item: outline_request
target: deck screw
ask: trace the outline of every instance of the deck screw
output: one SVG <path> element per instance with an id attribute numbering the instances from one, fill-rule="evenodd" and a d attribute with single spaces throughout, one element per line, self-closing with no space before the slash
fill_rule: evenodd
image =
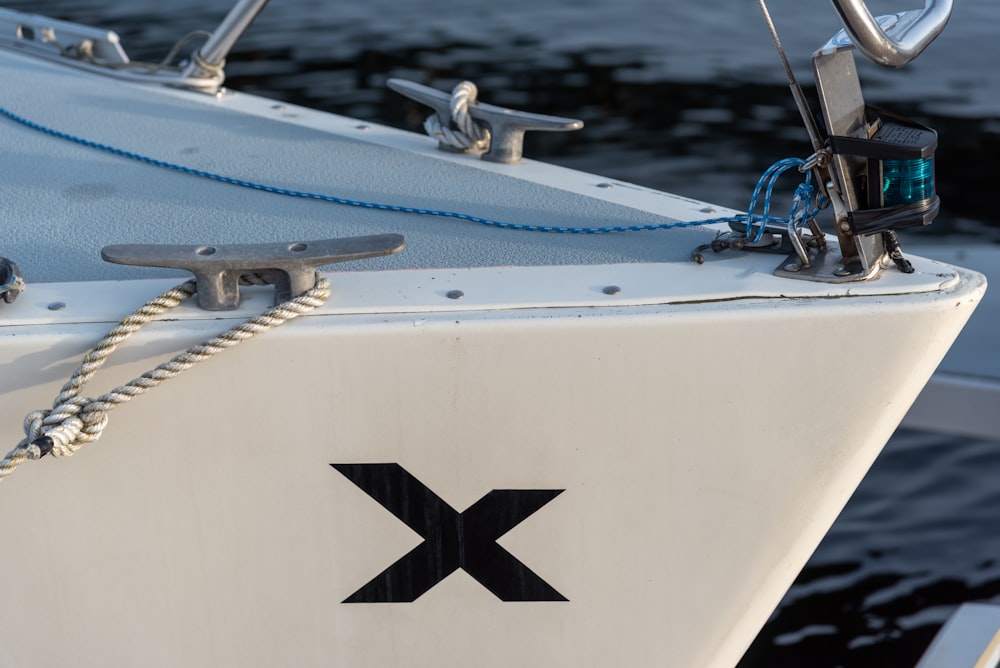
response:
<path id="1" fill-rule="evenodd" d="M 621 288 L 616 285 L 610 285 L 603 288 L 602 292 L 607 295 L 615 295 L 621 292 Z"/>
<path id="2" fill-rule="evenodd" d="M 802 265 L 794 262 L 786 264 L 783 268 L 786 271 L 793 272 L 797 272 L 802 269 Z"/>
<path id="3" fill-rule="evenodd" d="M 461 290 L 451 290 L 446 293 L 446 297 L 450 299 L 455 300 L 460 299 L 464 297 L 464 292 Z"/>
<path id="4" fill-rule="evenodd" d="M 48 304 L 48 310 L 55 311 L 63 310 L 67 305 L 63 302 L 57 302 L 59 301 Z"/>

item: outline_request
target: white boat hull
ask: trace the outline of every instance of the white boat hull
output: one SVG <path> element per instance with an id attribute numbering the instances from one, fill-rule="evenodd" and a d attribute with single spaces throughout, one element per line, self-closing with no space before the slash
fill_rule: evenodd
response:
<path id="1" fill-rule="evenodd" d="M 985 287 L 980 277 L 960 272 L 940 291 L 917 295 L 785 300 L 754 298 L 703 302 L 591 306 L 523 304 L 521 308 L 434 307 L 422 302 L 416 286 L 441 281 L 423 300 L 458 285 L 489 289 L 491 281 L 471 271 L 332 274 L 336 299 L 318 312 L 211 360 L 115 412 L 103 439 L 69 459 L 28 462 L 2 483 L 2 503 L 7 510 L 0 566 L 9 575 L 0 607 L 0 624 L 13 631 L 0 649 L 0 663 L 19 666 L 198 665 L 489 666 L 731 666 L 736 662 L 819 541 L 946 350 Z M 499 539 L 501 546 L 567 600 L 504 601 L 460 567 L 411 602 L 344 602 L 423 539 L 333 465 L 397 464 L 459 514 L 493 490 L 561 490 Z M 24 296 L 21 324 L 0 328 L 1 391 L 11 417 L 48 404 L 80 355 L 109 327 L 92 314 L 169 286 L 161 280 L 114 284 L 48 284 Z M 95 383 L 115 385 L 230 324 L 189 306 L 173 320 L 151 325 Z M 82 321 L 42 322 L 44 305 L 59 296 Z M 492 289 L 518 283 L 520 269 L 496 270 Z M 841 371 L 844 356 L 872 373 L 866 383 Z M 262 309 L 270 294 L 257 292 L 243 311 Z M 475 527 L 486 534 L 503 520 L 479 517 Z M 815 356 L 783 355 L 805 341 Z M 789 428 L 807 414 L 812 431 Z"/>

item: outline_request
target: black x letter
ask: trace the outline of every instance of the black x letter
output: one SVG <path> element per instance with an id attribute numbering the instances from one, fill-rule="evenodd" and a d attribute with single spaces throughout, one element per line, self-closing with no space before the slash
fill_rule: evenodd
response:
<path id="1" fill-rule="evenodd" d="M 493 490 L 460 514 L 398 464 L 330 464 L 422 537 L 424 541 L 346 599 L 344 603 L 412 602 L 458 568 L 462 568 L 503 601 L 567 601 L 562 595 L 495 541 L 564 490 Z"/>

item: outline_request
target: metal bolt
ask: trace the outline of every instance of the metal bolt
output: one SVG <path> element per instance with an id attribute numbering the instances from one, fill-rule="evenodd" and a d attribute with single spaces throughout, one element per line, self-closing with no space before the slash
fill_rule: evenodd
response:
<path id="1" fill-rule="evenodd" d="M 791 272 L 799 272 L 802 268 L 802 264 L 795 262 L 784 265 L 783 270 Z"/>
<path id="2" fill-rule="evenodd" d="M 610 285 L 603 288 L 602 292 L 607 295 L 615 295 L 621 293 L 621 288 L 616 285 Z"/>
<path id="3" fill-rule="evenodd" d="M 839 277 L 850 276 L 853 272 L 845 266 L 840 266 L 833 271 L 834 275 Z"/>
<path id="4" fill-rule="evenodd" d="M 450 299 L 455 300 L 460 299 L 464 297 L 464 291 L 455 289 L 457 290 L 451 290 L 446 293 L 446 297 Z"/>
<path id="5" fill-rule="evenodd" d="M 48 310 L 55 311 L 63 310 L 67 305 L 63 302 L 53 302 L 48 305 Z"/>

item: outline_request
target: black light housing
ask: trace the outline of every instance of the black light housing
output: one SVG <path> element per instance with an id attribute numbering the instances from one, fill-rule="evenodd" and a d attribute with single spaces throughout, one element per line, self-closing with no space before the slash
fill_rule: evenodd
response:
<path id="1" fill-rule="evenodd" d="M 932 129 L 909 119 L 872 107 L 866 107 L 866 115 L 873 127 L 878 128 L 869 139 L 840 136 L 830 136 L 830 147 L 835 154 L 855 156 L 867 159 L 867 173 L 859 185 L 867 195 L 867 207 L 849 213 L 848 220 L 853 233 L 863 235 L 926 225 L 936 217 L 940 208 L 940 200 L 935 191 L 934 152 L 937 146 L 937 133 Z"/>

